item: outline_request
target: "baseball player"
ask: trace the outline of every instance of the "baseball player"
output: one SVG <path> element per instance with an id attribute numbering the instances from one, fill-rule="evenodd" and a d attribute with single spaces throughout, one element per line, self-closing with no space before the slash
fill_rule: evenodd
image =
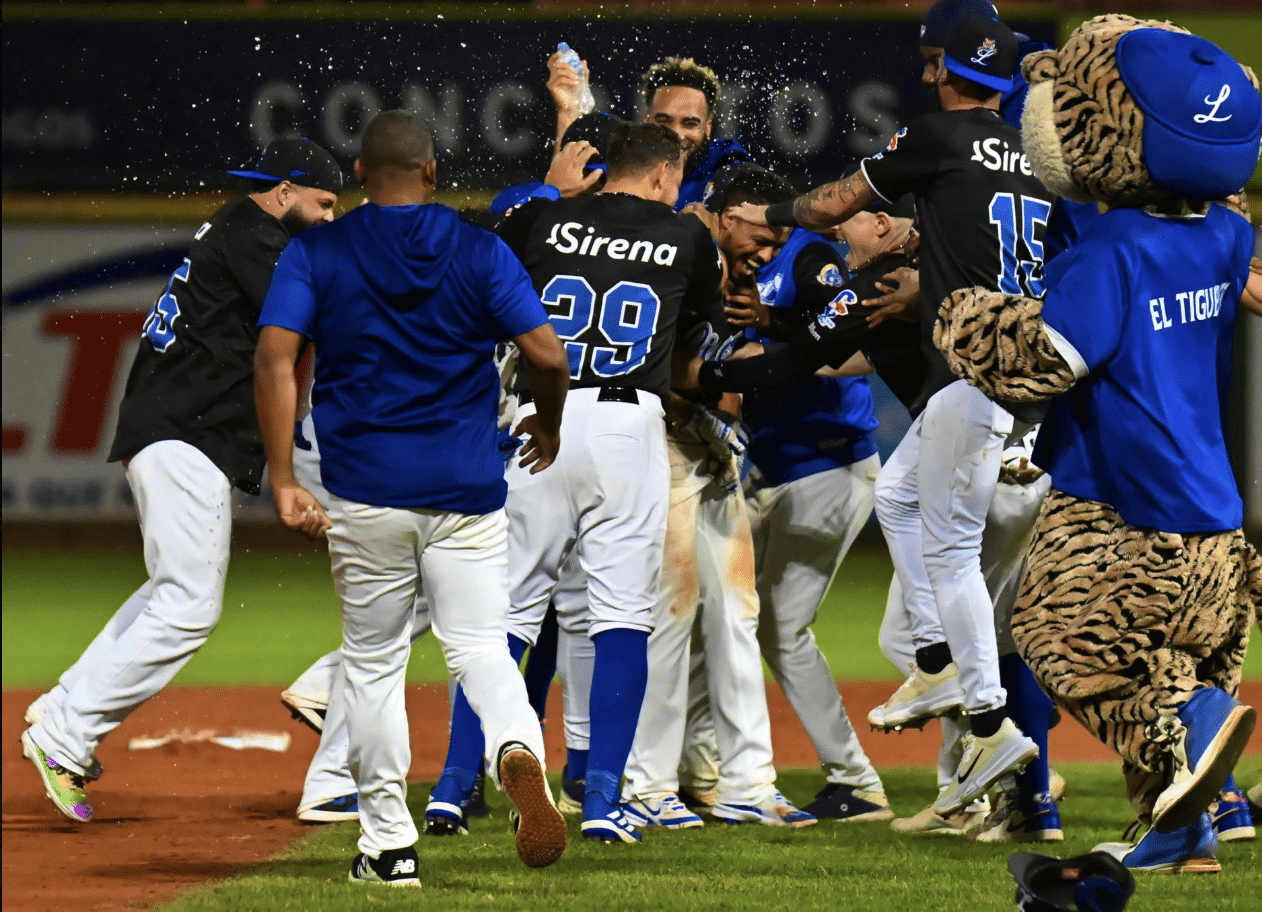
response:
<path id="1" fill-rule="evenodd" d="M 956 811 L 984 792 L 993 781 L 1037 758 L 1040 749 L 1006 717 L 993 626 L 993 608 L 977 561 L 985 517 L 994 490 L 1004 443 L 1019 427 L 1011 414 L 952 376 L 930 339 L 937 303 L 954 289 L 973 286 L 1041 294 L 1041 227 L 1051 207 L 1050 196 L 1032 175 L 1018 135 L 996 112 L 1001 91 L 1009 86 L 1016 61 L 1016 38 L 1002 22 L 972 17 L 957 22 L 947 42 L 936 87 L 943 111 L 920 118 L 898 133 L 885 151 L 864 161 L 858 173 L 765 213 L 750 206 L 749 218 L 818 228 L 843 220 L 878 196 L 889 200 L 913 191 L 921 228 L 922 340 L 930 369 L 912 427 L 877 479 L 877 508 L 903 589 L 916 621 L 917 668 L 903 687 L 868 719 L 883 727 L 893 727 L 963 705 L 969 713 L 970 734 L 955 783 L 934 804 L 941 814 Z"/>
<path id="2" fill-rule="evenodd" d="M 343 179 L 336 162 L 325 150 L 305 140 L 279 140 L 267 146 L 254 169 L 228 172 L 251 181 L 253 191 L 224 205 L 196 232 L 189 253 L 153 306 L 143 326 L 140 345 L 128 379 L 109 461 L 123 461 L 140 518 L 148 580 L 125 602 L 52 691 L 40 697 L 26 710 L 30 727 L 22 734 L 23 754 L 33 761 L 57 810 L 81 823 L 92 817 L 84 786 L 102 772 L 95 758 L 96 745 L 137 707 L 162 689 L 199 649 L 218 622 L 229 553 L 232 487 L 258 494 L 264 461 L 253 397 L 253 359 L 259 332 L 255 325 L 278 257 L 291 237 L 313 225 L 331 220 Z"/>
<path id="3" fill-rule="evenodd" d="M 528 438 L 520 459 L 539 473 L 555 460 L 568 378 L 563 351 L 526 276 L 504 245 L 490 233 L 462 223 L 455 211 L 429 204 L 437 172 L 430 131 L 407 111 L 380 113 L 367 125 L 355 169 L 371 201 L 284 253 L 260 320 L 258 403 L 277 511 L 284 525 L 312 534 L 327 533 L 343 619 L 343 697 L 363 831 L 349 880 L 419 886 L 415 826 L 405 802 L 409 750 L 403 691 L 418 580 L 423 573 L 431 616 L 449 668 L 484 722 L 494 762 L 490 770 L 520 816 L 515 846 L 530 867 L 551 864 L 565 850 L 566 829 L 544 779 L 542 734 L 504 639 L 503 626 L 508 607 L 506 491 L 496 425 L 498 382 L 492 358 L 496 341 L 513 339 L 538 397 L 536 411 L 517 426 Z M 330 514 L 293 477 L 292 458 L 296 392 L 294 358 L 304 336 L 316 344 L 313 411 Z"/>
<path id="4" fill-rule="evenodd" d="M 680 801 L 678 772 L 684 745 L 694 621 L 698 624 L 705 653 L 704 670 L 719 756 L 713 817 L 732 823 L 756 822 L 776 826 L 808 826 L 817 819 L 797 809 L 776 789 L 769 720 L 757 644 L 758 609 L 749 518 L 727 442 L 735 434 L 734 426 L 709 431 L 717 414 L 701 410 L 693 423 L 674 428 L 668 436 L 672 474 L 671 499 L 662 587 L 655 610 L 657 625 L 649 641 L 650 676 L 641 723 L 628 765 L 624 793 L 633 822 L 670 828 L 700 827 L 704 822 Z M 788 232 L 751 228 L 726 211 L 735 200 L 765 198 L 765 171 L 751 168 L 715 192 L 717 212 L 689 207 L 708 227 L 735 282 L 753 279 L 753 264 L 768 263 Z M 726 357 L 739 343 L 744 331 L 730 325 L 717 297 L 680 347 L 684 353 Z M 740 407 L 734 397 L 728 397 L 732 413 Z"/>
<path id="5" fill-rule="evenodd" d="M 588 634 L 596 647 L 590 695 L 590 743 L 584 784 L 582 833 L 602 841 L 634 841 L 640 838 L 621 811 L 618 792 L 645 690 L 646 647 L 661 570 L 669 485 L 662 401 L 669 389 L 669 360 L 681 306 L 694 309 L 713 295 L 720 277 L 712 245 L 702 225 L 671 213 L 683 172 L 678 137 L 660 126 L 627 124 L 616 127 L 609 143 L 604 191 L 594 196 L 528 202 L 508 216 L 502 234 L 528 269 L 568 353 L 573 388 L 563 430 L 568 442 L 553 473 L 532 475 L 513 464 L 508 470 L 513 606 L 508 632 L 520 651 L 534 641 L 564 561 L 575 549 L 587 582 Z M 533 385 L 522 388 L 520 412 L 530 415 L 537 406 Z M 453 716 L 452 739 L 477 739 L 477 732 Z"/>

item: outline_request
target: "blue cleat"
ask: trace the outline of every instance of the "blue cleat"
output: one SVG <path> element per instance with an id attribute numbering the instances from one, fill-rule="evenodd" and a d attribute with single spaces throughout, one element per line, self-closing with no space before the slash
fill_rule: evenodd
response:
<path id="1" fill-rule="evenodd" d="M 623 805 L 608 802 L 600 792 L 590 791 L 584 795 L 581 831 L 584 838 L 600 841 L 609 844 L 616 842 L 638 843 L 642 838 L 624 812 Z"/>
<path id="2" fill-rule="evenodd" d="M 464 789 L 449 770 L 445 770 L 432 790 L 425 811 L 424 833 L 435 836 L 467 835 L 467 810 L 473 797 L 473 789 Z"/>
<path id="3" fill-rule="evenodd" d="M 350 793 L 322 803 L 299 808 L 297 816 L 300 822 L 307 824 L 322 824 L 327 823 L 355 821 L 359 820 L 358 793 Z"/>
<path id="4" fill-rule="evenodd" d="M 1105 852 L 1117 858 L 1130 870 L 1159 874 L 1216 873 L 1221 871 L 1221 866 L 1216 860 L 1217 840 L 1209 814 L 1203 812 L 1196 821 L 1189 825 L 1169 833 L 1161 833 L 1152 827 L 1133 845 L 1126 843 L 1105 843 L 1095 847 L 1095 851 Z"/>
<path id="5" fill-rule="evenodd" d="M 1250 811 L 1249 802 L 1245 795 L 1238 790 L 1224 789 L 1210 808 L 1209 812 L 1219 842 L 1250 841 L 1256 839 L 1256 830 Z"/>
<path id="6" fill-rule="evenodd" d="M 1194 823 L 1216 797 L 1234 768 L 1252 732 L 1256 718 L 1256 710 L 1241 703 L 1221 689 L 1209 687 L 1198 690 L 1177 712 L 1186 731 L 1176 744 L 1174 756 L 1175 770 L 1172 783 L 1158 796 L 1153 809 L 1153 827 L 1160 832 L 1168 833 Z"/>

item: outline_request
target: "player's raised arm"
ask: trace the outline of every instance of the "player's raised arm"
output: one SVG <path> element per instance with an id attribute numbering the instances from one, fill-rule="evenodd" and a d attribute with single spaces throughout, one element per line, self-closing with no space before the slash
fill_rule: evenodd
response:
<path id="1" fill-rule="evenodd" d="M 768 207 L 745 203 L 735 209 L 736 216 L 756 225 L 799 227 L 810 230 L 819 231 L 844 221 L 873 203 L 878 197 L 861 169 L 848 176 L 821 186 L 791 200 Z"/>

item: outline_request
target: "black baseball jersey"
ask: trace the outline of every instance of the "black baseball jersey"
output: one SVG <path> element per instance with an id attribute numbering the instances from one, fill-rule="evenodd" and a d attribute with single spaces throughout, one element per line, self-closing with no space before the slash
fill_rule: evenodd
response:
<path id="1" fill-rule="evenodd" d="M 1043 238 L 1053 198 L 1033 174 L 1019 132 L 1002 120 L 997 112 L 982 108 L 926 114 L 898 132 L 884 151 L 863 161 L 862 168 L 869 183 L 882 198 L 892 201 L 907 193 L 914 194 L 920 233 L 921 344 L 930 367 L 923 390 L 912 411 L 918 413 L 930 396 L 956 379 L 933 344 L 932 335 L 939 305 L 957 289 L 978 286 L 994 291 L 1041 298 L 1043 294 Z"/>
<path id="2" fill-rule="evenodd" d="M 533 199 L 511 211 L 501 227 L 501 236 L 522 261 L 569 356 L 572 387 L 614 386 L 643 389 L 664 396 L 670 389 L 671 352 L 681 311 L 704 311 L 716 298 L 721 273 L 717 251 L 705 226 L 694 217 L 677 215 L 666 205 L 625 194 L 612 193 L 557 200 Z"/>
<path id="3" fill-rule="evenodd" d="M 257 494 L 265 462 L 254 399 L 253 364 L 259 333 L 257 322 L 276 262 L 290 235 L 282 224 L 245 195 L 228 203 L 197 231 L 184 263 L 175 270 L 144 323 L 140 345 L 128 379 L 109 461 L 128 459 L 150 444 L 162 440 L 181 440 L 201 450 L 234 484 Z"/>
<path id="4" fill-rule="evenodd" d="M 919 349 L 919 331 L 916 324 L 888 320 L 874 329 L 867 325 L 868 310 L 860 302 L 882 295 L 875 286 L 888 272 L 913 263 L 904 253 L 884 254 L 844 280 L 828 245 L 813 245 L 802 252 L 814 251 L 814 257 L 798 257 L 810 267 L 800 271 L 795 267 L 800 300 L 805 297 L 809 307 L 770 308 L 770 324 L 764 332 L 767 337 L 778 341 L 767 346 L 766 354 L 721 365 L 708 365 L 702 369 L 703 386 L 710 392 L 731 391 L 749 395 L 768 390 L 786 390 L 808 381 L 823 366 L 839 368 L 856 352 L 862 350 L 881 376 L 905 404 L 912 402 L 924 383 L 926 367 Z M 821 294 L 816 277 L 827 275 L 832 286 Z M 828 274 L 814 268 L 817 264 L 834 267 Z"/>

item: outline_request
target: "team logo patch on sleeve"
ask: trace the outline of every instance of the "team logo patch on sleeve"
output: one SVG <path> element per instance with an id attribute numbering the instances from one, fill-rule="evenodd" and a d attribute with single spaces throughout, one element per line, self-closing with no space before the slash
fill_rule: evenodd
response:
<path id="1" fill-rule="evenodd" d="M 859 300 L 856 293 L 850 289 L 845 289 L 832 300 L 816 320 L 818 324 L 830 329 L 835 328 L 835 318 L 847 315 L 852 307 L 858 304 Z"/>
<path id="2" fill-rule="evenodd" d="M 894 134 L 885 148 L 882 152 L 891 152 L 896 150 L 899 144 L 900 139 L 905 136 L 907 132 L 907 128 L 903 127 Z"/>
<path id="3" fill-rule="evenodd" d="M 845 280 L 837 266 L 833 264 L 827 264 L 817 276 L 817 281 L 822 285 L 829 287 L 839 287 L 843 285 Z"/>

